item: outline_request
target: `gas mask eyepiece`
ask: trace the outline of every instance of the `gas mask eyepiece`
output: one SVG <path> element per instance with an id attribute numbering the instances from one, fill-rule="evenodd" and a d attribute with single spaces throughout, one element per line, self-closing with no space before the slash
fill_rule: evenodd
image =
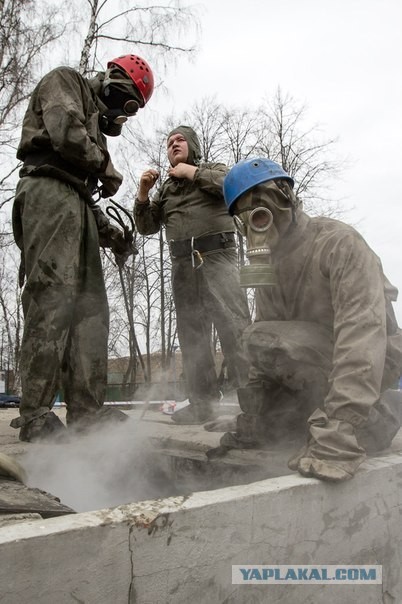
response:
<path id="1" fill-rule="evenodd" d="M 125 102 L 123 106 L 123 110 L 125 115 L 129 117 L 131 117 L 136 115 L 140 107 L 139 103 L 135 100 L 134 99 L 130 99 Z"/>
<path id="2" fill-rule="evenodd" d="M 265 232 L 270 228 L 273 223 L 273 215 L 271 211 L 267 208 L 263 207 L 258 207 L 251 211 L 249 218 L 250 228 L 257 232 Z"/>

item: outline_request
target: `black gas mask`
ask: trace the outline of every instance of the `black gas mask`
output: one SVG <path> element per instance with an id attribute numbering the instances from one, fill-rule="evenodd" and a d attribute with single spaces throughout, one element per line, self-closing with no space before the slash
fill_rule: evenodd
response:
<path id="1" fill-rule="evenodd" d="M 117 80 L 117 84 L 108 81 L 102 92 L 101 98 L 107 109 L 100 118 L 99 126 L 102 132 L 108 136 L 117 136 L 121 134 L 123 124 L 127 121 L 128 117 L 135 116 L 138 110 L 141 106 L 140 102 L 134 97 L 134 91 L 132 86 L 130 87 L 133 91 L 129 92 L 126 86 L 121 81 Z"/>

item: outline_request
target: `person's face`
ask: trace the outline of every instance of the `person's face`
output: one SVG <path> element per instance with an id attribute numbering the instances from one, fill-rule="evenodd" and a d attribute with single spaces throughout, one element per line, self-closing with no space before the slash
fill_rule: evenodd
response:
<path id="1" fill-rule="evenodd" d="M 189 153 L 188 144 L 184 136 L 180 133 L 175 133 L 169 137 L 167 144 L 167 153 L 169 161 L 172 167 L 176 166 L 178 163 L 187 161 Z"/>

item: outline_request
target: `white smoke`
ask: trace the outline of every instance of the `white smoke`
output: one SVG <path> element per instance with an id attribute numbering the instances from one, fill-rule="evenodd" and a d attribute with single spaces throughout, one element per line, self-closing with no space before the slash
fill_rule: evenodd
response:
<path id="1" fill-rule="evenodd" d="M 131 502 L 157 498 L 173 494 L 171 479 L 161 466 L 159 456 L 155 455 L 155 446 L 149 439 L 149 430 L 146 423 L 130 418 L 128 421 L 108 424 L 86 435 L 73 435 L 67 444 L 33 444 L 21 462 L 28 475 L 28 486 L 41 489 L 58 497 L 63 503 L 78 512 L 100 509 Z"/>

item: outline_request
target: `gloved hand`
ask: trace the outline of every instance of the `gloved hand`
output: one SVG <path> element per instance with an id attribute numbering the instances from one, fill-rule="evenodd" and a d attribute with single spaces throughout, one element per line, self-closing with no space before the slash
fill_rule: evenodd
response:
<path id="1" fill-rule="evenodd" d="M 138 250 L 134 244 L 132 231 L 128 227 L 124 227 L 124 232 L 110 225 L 111 232 L 110 235 L 110 247 L 115 257 L 116 264 L 120 267 L 122 267 L 130 256 L 138 254 Z"/>
<path id="2" fill-rule="evenodd" d="M 310 417 L 308 421 L 310 425 L 309 429 L 310 435 L 307 445 L 293 458 L 288 463 L 288 467 L 292 470 L 297 470 L 304 476 L 337 482 L 344 481 L 352 478 L 360 465 L 366 457 L 364 449 L 360 447 L 357 441 L 354 427 L 348 422 L 328 417 L 321 409 L 317 409 Z"/>
<path id="3" fill-rule="evenodd" d="M 124 265 L 130 255 L 135 255 L 139 253 L 134 243 L 133 233 L 126 225 L 123 230 L 122 230 L 112 225 L 99 208 L 99 211 L 94 214 L 97 221 L 100 247 L 110 248 L 114 254 L 117 265 L 121 267 Z"/>
<path id="4" fill-rule="evenodd" d="M 103 172 L 97 174 L 98 179 L 102 182 L 101 193 L 101 197 L 105 198 L 113 196 L 118 190 L 123 180 L 123 176 L 115 169 L 110 159 L 109 160 Z"/>

